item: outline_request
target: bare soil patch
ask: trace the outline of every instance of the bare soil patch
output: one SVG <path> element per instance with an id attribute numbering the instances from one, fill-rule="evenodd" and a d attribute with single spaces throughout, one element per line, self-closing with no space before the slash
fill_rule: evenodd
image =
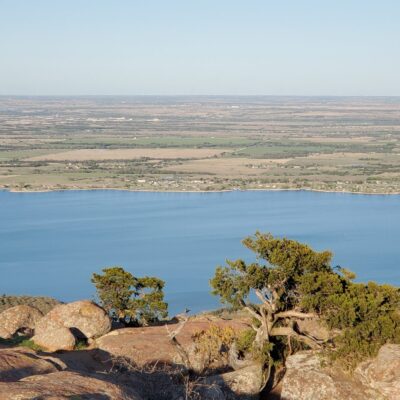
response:
<path id="1" fill-rule="evenodd" d="M 164 169 L 172 170 L 177 172 L 194 173 L 198 174 L 205 173 L 210 173 L 225 176 L 237 176 L 241 175 L 246 176 L 263 174 L 265 170 L 280 164 L 284 164 L 291 159 L 261 159 L 239 158 L 219 158 L 217 159 L 193 160 L 185 162 L 180 165 L 171 167 L 167 167 Z"/>
<path id="2" fill-rule="evenodd" d="M 32 157 L 25 160 L 28 161 L 79 161 L 96 160 L 100 161 L 109 160 L 125 160 L 142 158 L 165 159 L 172 159 L 205 158 L 212 157 L 228 151 L 223 149 L 193 149 L 171 148 L 162 148 L 158 149 L 150 148 L 137 148 L 135 149 L 81 149 Z"/>

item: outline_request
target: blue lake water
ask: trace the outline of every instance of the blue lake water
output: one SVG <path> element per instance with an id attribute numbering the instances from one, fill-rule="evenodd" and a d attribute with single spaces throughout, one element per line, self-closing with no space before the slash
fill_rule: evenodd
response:
<path id="1" fill-rule="evenodd" d="M 251 260 L 253 255 L 240 244 L 241 239 L 259 230 L 307 242 L 318 250 L 329 249 L 335 253 L 334 262 L 355 271 L 360 281 L 375 280 L 400 286 L 400 196 L 377 196 L 291 191 L 264 192 L 260 191 L 213 193 L 163 193 L 111 191 L 75 191 L 40 193 L 11 193 L 0 190 L 0 293 L 14 294 L 47 295 L 66 301 L 93 297 L 94 289 L 90 281 L 91 274 L 107 266 L 120 265 L 136 275 L 154 275 L 166 280 L 166 291 L 171 314 L 182 311 L 186 306 L 194 312 L 218 307 L 218 300 L 210 295 L 208 282 L 218 264 L 223 264 L 225 259 L 242 257 Z"/>

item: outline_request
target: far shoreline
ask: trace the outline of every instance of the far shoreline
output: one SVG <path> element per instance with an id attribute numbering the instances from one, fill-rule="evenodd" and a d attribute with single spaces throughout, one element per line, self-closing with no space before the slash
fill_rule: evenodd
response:
<path id="1" fill-rule="evenodd" d="M 345 190 L 328 190 L 304 188 L 257 188 L 235 189 L 207 190 L 162 190 L 140 189 L 112 188 L 62 188 L 42 190 L 16 190 L 18 189 L 0 187 L 0 191 L 3 191 L 11 193 L 42 193 L 82 191 L 114 191 L 138 193 L 189 193 L 193 194 L 197 193 L 201 194 L 212 193 L 245 192 L 302 192 L 300 191 L 309 192 L 321 193 L 344 194 L 360 195 L 383 196 L 399 196 L 400 192 L 357 192 Z"/>

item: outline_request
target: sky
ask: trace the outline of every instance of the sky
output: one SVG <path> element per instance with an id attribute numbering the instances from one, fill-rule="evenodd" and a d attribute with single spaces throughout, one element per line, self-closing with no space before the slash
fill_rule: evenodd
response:
<path id="1" fill-rule="evenodd" d="M 400 0 L 395 0 L 0 0 L 0 95 L 281 95 L 400 96 Z"/>

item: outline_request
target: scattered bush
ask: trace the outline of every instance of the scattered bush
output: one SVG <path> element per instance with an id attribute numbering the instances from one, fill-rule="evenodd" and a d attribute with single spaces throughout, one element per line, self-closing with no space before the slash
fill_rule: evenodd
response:
<path id="1" fill-rule="evenodd" d="M 145 325 L 157 322 L 162 319 L 166 318 L 168 314 L 167 310 L 168 306 L 164 299 L 164 281 L 154 277 L 146 277 L 140 278 L 134 277 L 131 273 L 126 271 L 121 267 L 116 266 L 103 269 L 103 274 L 93 274 L 92 281 L 95 285 L 97 290 L 97 294 L 102 306 L 108 311 L 110 315 L 116 318 L 122 323 Z"/>
<path id="2" fill-rule="evenodd" d="M 236 342 L 237 350 L 242 354 L 244 354 L 251 353 L 253 349 L 253 344 L 255 339 L 256 333 L 253 329 L 246 329 L 239 334 L 236 340 Z"/>
<path id="3" fill-rule="evenodd" d="M 236 339 L 236 334 L 232 327 L 220 327 L 216 325 L 212 325 L 206 330 L 204 330 L 193 335 L 193 340 L 195 344 L 195 353 L 201 357 L 201 362 L 203 371 L 211 367 L 214 363 L 222 360 L 224 365 L 228 364 L 228 351 Z"/>
<path id="4" fill-rule="evenodd" d="M 75 350 L 85 350 L 88 346 L 88 344 L 86 340 L 79 339 L 81 340 L 77 340 L 75 346 Z"/>

